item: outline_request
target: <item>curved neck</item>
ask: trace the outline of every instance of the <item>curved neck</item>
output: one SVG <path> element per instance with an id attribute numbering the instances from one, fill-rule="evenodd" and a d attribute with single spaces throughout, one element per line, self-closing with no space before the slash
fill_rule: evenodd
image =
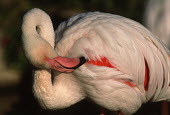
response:
<path id="1" fill-rule="evenodd" d="M 26 14 L 23 19 L 22 30 L 23 36 L 27 36 L 27 38 L 31 38 L 33 37 L 28 37 L 33 35 L 38 36 L 44 39 L 48 42 L 49 42 L 52 47 L 54 48 L 54 44 L 55 34 L 51 20 L 48 14 L 47 14 L 43 11 L 39 9 L 35 8 L 33 9 Z"/>

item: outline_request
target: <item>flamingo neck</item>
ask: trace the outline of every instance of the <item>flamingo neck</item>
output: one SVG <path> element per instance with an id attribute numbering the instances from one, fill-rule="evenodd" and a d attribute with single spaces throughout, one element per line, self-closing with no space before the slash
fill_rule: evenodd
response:
<path id="1" fill-rule="evenodd" d="M 35 36 L 33 37 L 32 41 L 38 37 L 43 39 L 47 41 L 53 48 L 54 46 L 54 41 L 55 35 L 52 23 L 50 18 L 48 14 L 47 14 L 43 11 L 39 9 L 35 8 L 31 10 L 25 14 L 23 18 L 22 31 L 24 37 L 24 41 L 26 39 L 31 39 L 32 37 L 29 36 Z"/>

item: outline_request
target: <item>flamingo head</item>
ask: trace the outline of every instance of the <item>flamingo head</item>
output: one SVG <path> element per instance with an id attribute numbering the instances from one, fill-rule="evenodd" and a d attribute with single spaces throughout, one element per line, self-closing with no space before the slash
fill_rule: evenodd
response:
<path id="1" fill-rule="evenodd" d="M 27 45 L 28 43 L 25 44 L 24 48 L 26 55 L 27 59 L 31 62 L 30 63 L 36 67 L 43 69 L 53 69 L 62 72 L 72 72 L 79 67 L 84 64 L 87 60 L 83 57 L 69 58 L 65 57 L 61 57 L 57 55 L 56 51 L 52 48 L 50 44 L 48 44 L 45 40 L 41 39 L 40 38 L 39 44 L 33 45 L 35 47 L 31 47 L 33 43 L 31 42 L 29 42 L 29 45 Z M 36 38 L 35 40 L 37 40 Z"/>
<path id="2" fill-rule="evenodd" d="M 72 72 L 84 63 L 85 63 L 85 58 L 78 58 L 80 57 L 72 58 L 67 58 L 58 56 L 57 52 L 54 49 L 55 38 L 55 34 L 51 20 L 49 16 L 43 11 L 35 8 L 35 9 L 30 10 L 29 12 L 25 14 L 23 18 L 22 29 L 22 37 L 24 49 L 27 59 L 29 60 L 31 64 L 39 68 L 44 69 L 53 69 L 62 72 Z"/>

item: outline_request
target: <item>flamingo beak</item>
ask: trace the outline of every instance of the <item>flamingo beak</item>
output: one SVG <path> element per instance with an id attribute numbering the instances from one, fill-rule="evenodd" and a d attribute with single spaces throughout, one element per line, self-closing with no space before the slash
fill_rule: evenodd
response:
<path id="1" fill-rule="evenodd" d="M 62 57 L 58 56 L 60 57 L 56 57 L 52 59 L 46 59 L 46 61 L 50 64 L 50 68 L 61 72 L 65 72 L 69 73 L 67 72 L 72 72 L 78 68 L 82 65 L 88 61 L 84 58 L 86 57 L 74 58 L 68 58 Z"/>

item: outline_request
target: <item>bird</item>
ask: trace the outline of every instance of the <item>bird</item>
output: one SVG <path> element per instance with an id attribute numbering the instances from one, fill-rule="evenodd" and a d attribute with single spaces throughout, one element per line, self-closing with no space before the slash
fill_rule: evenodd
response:
<path id="1" fill-rule="evenodd" d="M 170 5 L 170 0 L 148 0 L 146 7 L 146 9 L 144 15 L 144 23 L 147 28 L 153 33 L 159 37 L 167 47 L 168 48 L 170 49 L 170 26 L 169 21 L 170 15 L 169 11 Z"/>
<path id="2" fill-rule="evenodd" d="M 170 4 L 170 0 L 148 0 L 146 5 L 146 9 L 144 13 L 144 23 L 147 28 L 153 33 L 158 36 L 159 39 L 165 44 L 168 49 L 170 49 L 170 29 L 169 22 L 170 24 L 169 20 L 170 14 L 168 8 L 169 10 Z M 169 115 L 168 104 L 168 102 L 162 102 L 162 115 Z"/>
<path id="3" fill-rule="evenodd" d="M 169 84 L 170 86 L 169 72 L 170 68 L 169 51 L 163 43 L 153 34 L 141 24 L 132 20 L 121 16 L 108 13 L 95 12 L 91 12 L 78 14 L 61 23 L 55 31 L 54 30 L 50 16 L 42 10 L 37 8 L 34 8 L 27 12 L 23 17 L 22 30 L 22 35 L 23 47 L 26 57 L 30 63 L 36 67 L 33 73 L 34 78 L 33 89 L 36 98 L 43 107 L 50 109 L 60 109 L 68 107 L 86 98 L 87 98 L 104 108 L 109 110 L 118 112 L 119 115 L 130 115 L 136 112 L 140 108 L 143 103 L 160 101 L 165 100 L 170 100 L 170 91 Z M 52 77 L 54 78 L 52 83 Z"/>

